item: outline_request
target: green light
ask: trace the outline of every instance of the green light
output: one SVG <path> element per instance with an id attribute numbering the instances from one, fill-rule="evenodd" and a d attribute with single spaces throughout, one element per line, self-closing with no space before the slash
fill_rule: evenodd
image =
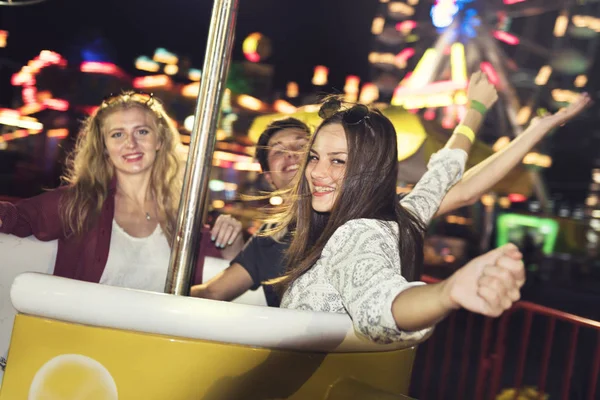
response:
<path id="1" fill-rule="evenodd" d="M 545 237 L 542 250 L 544 254 L 552 254 L 558 236 L 559 226 L 558 222 L 552 219 L 518 214 L 503 214 L 497 218 L 497 234 L 496 245 L 499 247 L 505 244 L 509 243 L 509 230 L 514 227 L 528 227 L 537 228 Z"/>

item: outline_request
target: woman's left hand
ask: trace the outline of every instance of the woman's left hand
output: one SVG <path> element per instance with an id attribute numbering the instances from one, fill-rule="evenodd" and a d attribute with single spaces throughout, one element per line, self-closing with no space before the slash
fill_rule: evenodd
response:
<path id="1" fill-rule="evenodd" d="M 467 96 L 469 101 L 471 100 L 475 100 L 483 104 L 488 110 L 495 104 L 498 99 L 498 95 L 495 86 L 491 83 L 489 81 L 486 74 L 482 71 L 478 71 L 471 76 L 468 88 Z"/>
<path id="2" fill-rule="evenodd" d="M 241 236 L 242 230 L 242 223 L 230 215 L 221 214 L 217 219 L 211 231 L 212 240 L 215 241 L 216 247 L 224 248 L 227 246 L 231 245 Z"/>
<path id="3" fill-rule="evenodd" d="M 464 308 L 470 311 L 492 317 L 496 317 L 506 310 L 512 307 L 513 303 L 520 299 L 520 290 L 525 282 L 525 271 L 521 253 L 514 244 L 507 244 L 474 259 L 458 270 L 449 278 L 443 282 L 444 288 L 442 292 L 446 308 Z"/>
<path id="4" fill-rule="evenodd" d="M 531 121 L 530 125 L 544 124 L 551 129 L 561 126 L 578 115 L 593 103 L 588 93 L 583 93 L 574 101 L 564 108 L 553 114 L 548 113 L 544 115 L 536 117 Z"/>

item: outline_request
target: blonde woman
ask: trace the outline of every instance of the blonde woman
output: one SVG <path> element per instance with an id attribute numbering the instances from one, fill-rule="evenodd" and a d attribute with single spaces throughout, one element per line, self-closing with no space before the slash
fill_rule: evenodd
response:
<path id="1" fill-rule="evenodd" d="M 55 264 L 54 275 L 75 279 L 143 290 L 163 291 L 170 254 L 170 245 L 175 229 L 181 189 L 182 160 L 177 150 L 181 144 L 178 133 L 159 100 L 150 94 L 135 92 L 126 92 L 115 96 L 109 96 L 84 124 L 64 177 L 66 186 L 14 204 L 0 202 L 0 232 L 24 237 L 32 235 L 43 241 L 58 240 L 58 250 Z M 243 244 L 240 232 L 231 232 L 232 237 L 226 239 L 240 248 Z"/>

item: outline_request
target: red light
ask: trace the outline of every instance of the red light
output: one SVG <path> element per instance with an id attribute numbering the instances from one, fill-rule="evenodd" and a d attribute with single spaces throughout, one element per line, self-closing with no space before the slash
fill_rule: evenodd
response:
<path id="1" fill-rule="evenodd" d="M 496 86 L 499 84 L 500 80 L 497 72 L 494 68 L 491 63 L 487 62 L 481 62 L 480 66 L 483 71 L 487 76 L 490 82 L 491 83 Z"/>
<path id="2" fill-rule="evenodd" d="M 494 37 L 500 41 L 501 41 L 510 45 L 518 45 L 520 42 L 519 38 L 513 35 L 503 31 L 494 31 Z"/>
<path id="3" fill-rule="evenodd" d="M 96 106 L 83 106 L 79 108 L 81 109 L 81 111 L 89 115 L 91 115 L 96 112 L 96 110 L 100 107 Z"/>
<path id="4" fill-rule="evenodd" d="M 430 121 L 435 119 L 436 113 L 434 109 L 427 109 L 424 114 L 424 119 Z"/>
<path id="5" fill-rule="evenodd" d="M 249 53 L 244 53 L 245 56 L 248 61 L 253 62 L 259 62 L 260 60 L 260 55 L 256 52 L 247 52 Z"/>
<path id="6" fill-rule="evenodd" d="M 516 4 L 522 2 L 527 1 L 525 0 L 504 0 L 504 3 L 508 5 Z"/>
<path id="7" fill-rule="evenodd" d="M 58 64 L 62 62 L 63 60 L 61 55 L 55 52 L 47 50 L 43 50 L 38 57 L 38 59 L 46 62 L 52 64 Z"/>
<path id="8" fill-rule="evenodd" d="M 408 60 L 409 59 L 414 56 L 415 52 L 416 51 L 412 48 L 406 48 L 396 55 L 395 60 L 396 63 L 405 64 Z"/>
<path id="9" fill-rule="evenodd" d="M 83 62 L 80 67 L 81 72 L 90 73 L 94 73 L 110 75 L 117 76 L 115 77 L 125 78 L 126 74 L 119 68 L 115 65 L 111 63 L 103 62 Z"/>
<path id="10" fill-rule="evenodd" d="M 27 86 L 29 87 L 24 87 L 22 91 L 22 96 L 25 104 L 37 103 L 37 91 L 36 87 L 32 86 Z"/>
<path id="11" fill-rule="evenodd" d="M 400 32 L 407 32 L 412 30 L 416 28 L 417 24 L 417 21 L 407 20 L 396 24 L 396 30 Z"/>
<path id="12" fill-rule="evenodd" d="M 516 193 L 512 193 L 508 195 L 509 200 L 514 203 L 525 202 L 527 199 L 527 197 L 521 194 Z"/>
<path id="13" fill-rule="evenodd" d="M 67 111 L 69 108 L 69 102 L 65 100 L 59 99 L 46 99 L 43 104 L 47 107 L 47 108 L 59 111 Z"/>

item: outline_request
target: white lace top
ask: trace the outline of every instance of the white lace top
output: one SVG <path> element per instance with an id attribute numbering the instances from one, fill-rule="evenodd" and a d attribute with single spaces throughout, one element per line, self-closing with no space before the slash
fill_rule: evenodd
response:
<path id="1" fill-rule="evenodd" d="M 321 257 L 312 268 L 293 283 L 283 297 L 280 307 L 349 314 L 357 332 L 378 343 L 421 339 L 431 328 L 416 332 L 407 332 L 399 330 L 393 318 L 391 310 L 392 303 L 398 294 L 411 287 L 425 283 L 419 282 L 408 283 L 402 275 L 398 247 L 398 227 L 396 223 L 369 219 L 360 219 L 350 221 L 338 228 L 324 247 Z M 467 153 L 459 149 L 443 149 L 430 158 L 428 170 L 410 193 L 400 201 L 404 207 L 411 211 L 427 224 L 434 215 L 447 191 L 463 176 Z"/>

